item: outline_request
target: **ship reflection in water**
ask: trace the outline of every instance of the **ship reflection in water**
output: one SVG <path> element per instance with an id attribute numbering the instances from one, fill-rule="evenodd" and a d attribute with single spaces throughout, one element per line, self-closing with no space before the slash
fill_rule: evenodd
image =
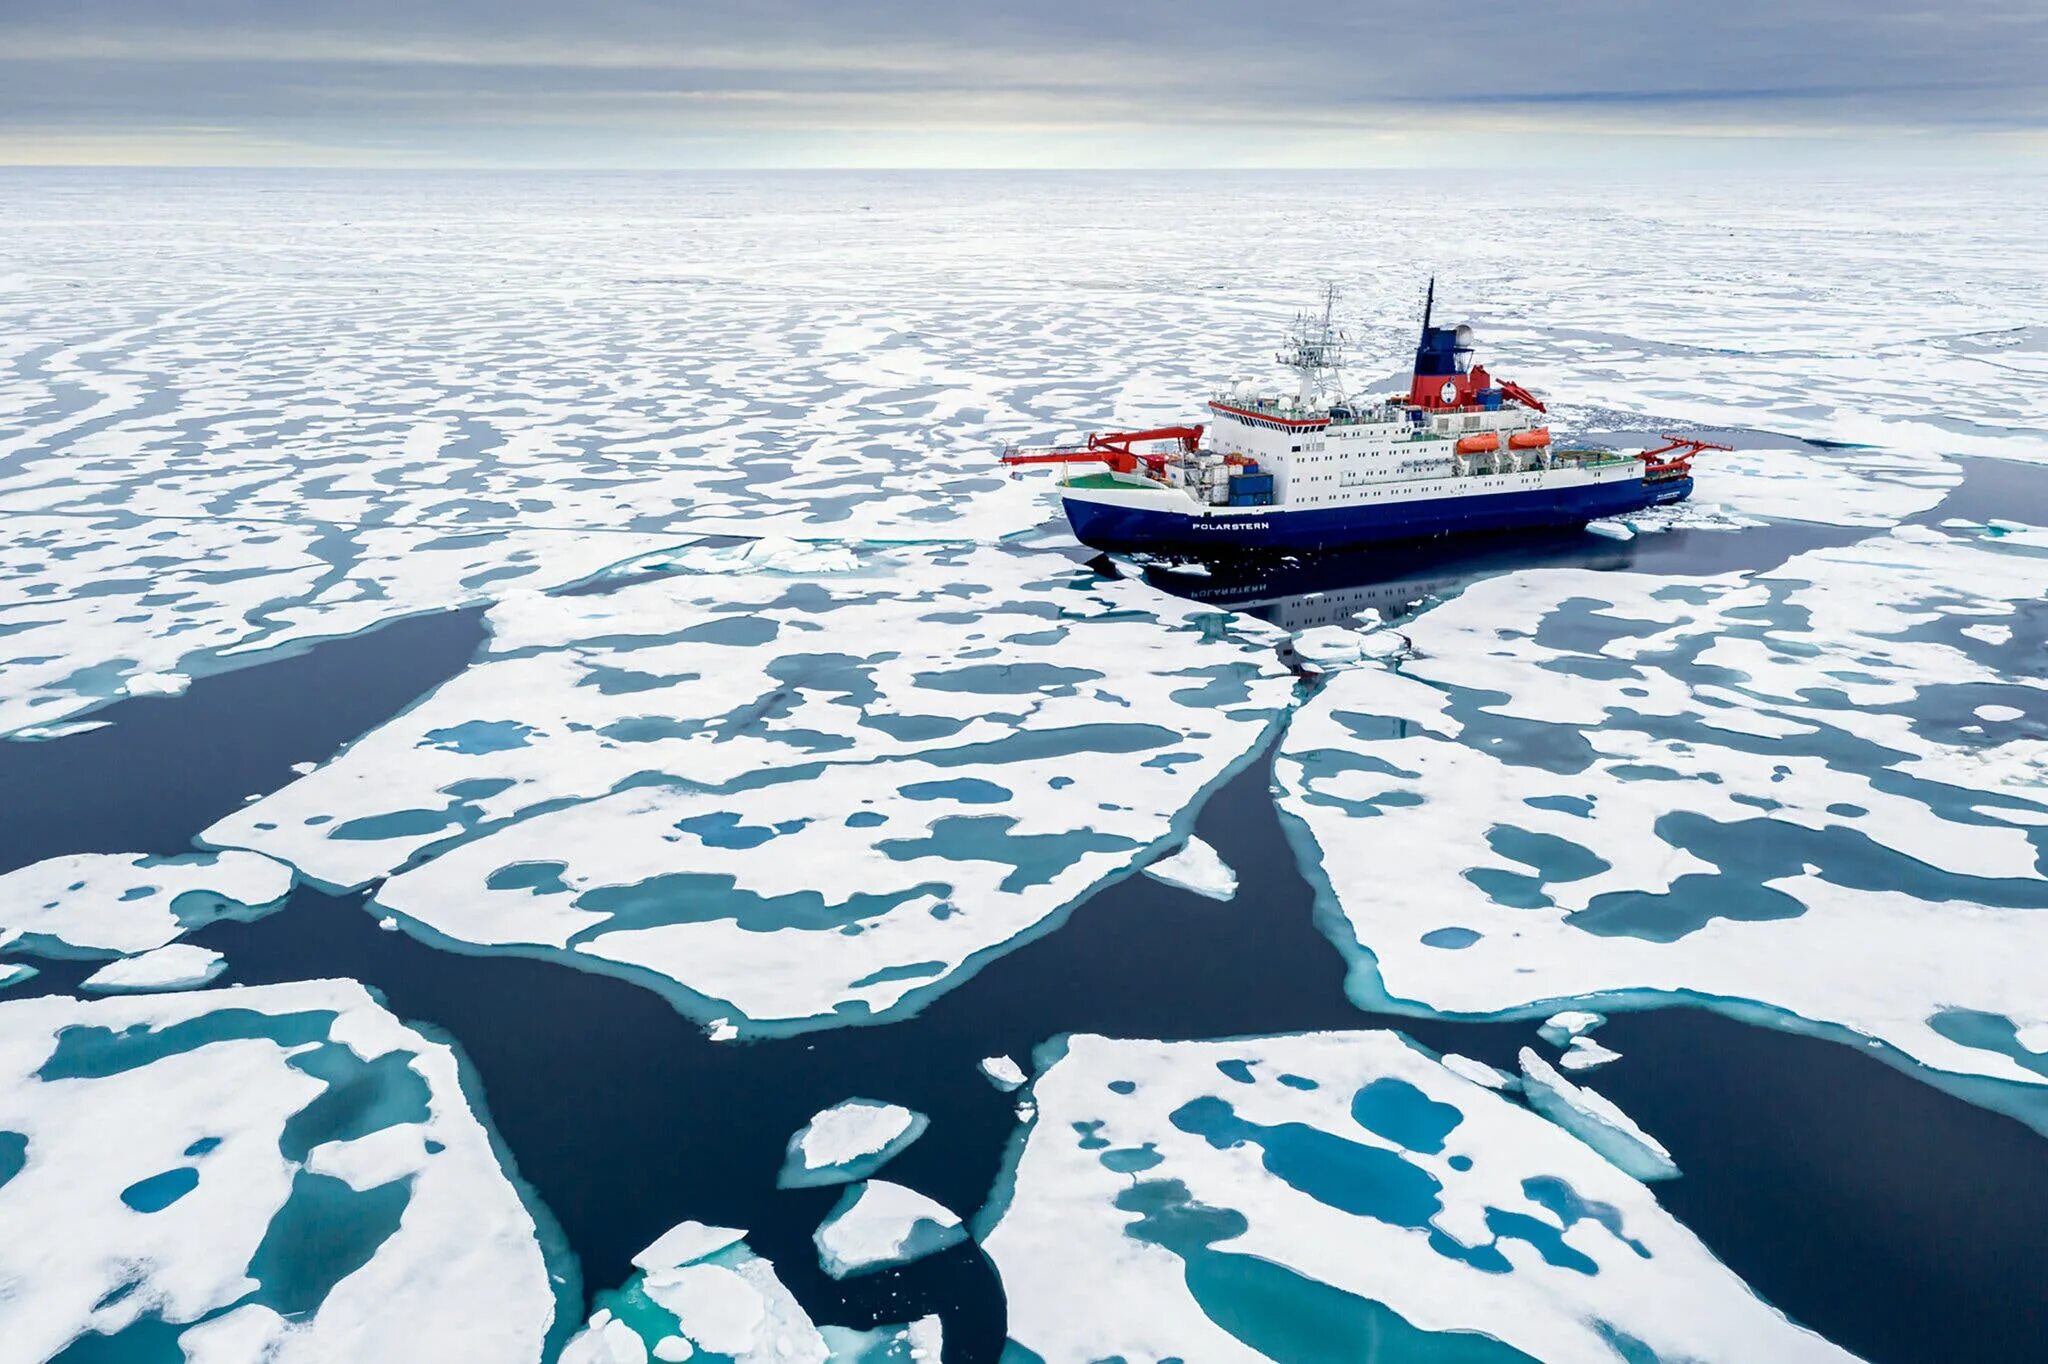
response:
<path id="1" fill-rule="evenodd" d="M 1182 598 L 1242 612 L 1294 633 L 1321 626 L 1353 626 L 1367 609 L 1391 622 L 1461 591 L 1472 582 L 1521 568 L 1627 569 L 1634 562 L 1637 546 L 1574 530 L 1503 534 L 1473 539 L 1450 539 L 1313 556 L 1221 559 L 1201 564 L 1147 564 L 1144 573 L 1149 584 Z M 1107 569 L 1108 556 L 1097 562 Z"/>

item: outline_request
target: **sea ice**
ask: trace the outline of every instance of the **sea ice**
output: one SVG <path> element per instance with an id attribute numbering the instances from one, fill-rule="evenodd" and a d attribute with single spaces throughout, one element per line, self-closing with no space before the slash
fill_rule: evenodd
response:
<path id="1" fill-rule="evenodd" d="M 0 875 L 0 946 L 54 955 L 127 955 L 164 947 L 188 931 L 222 918 L 250 918 L 277 906 L 290 891 L 291 868 L 260 854 L 233 851 L 165 857 L 91 853 L 55 857 Z"/>
<path id="2" fill-rule="evenodd" d="M 2048 683 L 1996 672 L 1958 637 L 1970 622 L 2006 618 L 2048 589 L 2048 554 L 2016 537 L 1990 539 L 1912 527 L 1845 547 L 1812 551 L 1765 572 L 1684 578 L 1552 569 L 1487 580 L 1409 622 L 1419 655 L 1396 669 L 1337 674 L 1293 717 L 1276 769 L 1283 807 L 1309 834 L 1298 845 L 1338 913 L 1321 921 L 1352 961 L 1350 989 L 1361 1005 L 1472 1015 L 1539 1009 L 1554 1002 L 1656 992 L 1780 1026 L 1881 1039 L 1893 1061 L 2048 1131 L 2048 1076 L 2013 1057 L 2010 1032 L 2048 1022 L 2048 990 L 2011 963 L 2047 960 L 2048 746 L 2026 738 L 1990 746 L 1957 731 L 1955 697 L 2003 687 L 2037 695 Z"/>
<path id="3" fill-rule="evenodd" d="M 1586 530 L 1594 534 L 1617 540 L 1631 540 L 1634 536 L 1634 532 L 1625 522 L 1617 520 L 1597 520 L 1586 524 Z"/>
<path id="4" fill-rule="evenodd" d="M 174 943 L 110 962 L 89 975 L 82 982 L 82 989 L 98 992 L 135 992 L 188 989 L 204 985 L 216 978 L 228 966 L 225 957 L 220 952 L 190 944 Z"/>
<path id="5" fill-rule="evenodd" d="M 169 187 L 114 176 L 101 182 L 11 186 L 0 229 L 22 267 L 0 299 L 0 513 L 0 731 L 46 724 L 120 694 L 124 676 L 175 671 L 193 676 L 394 618 L 569 583 L 694 534 L 998 540 L 1056 517 L 1048 474 L 1002 477 L 989 458 L 996 444 L 1189 419 L 1224 365 L 1259 357 L 1271 345 L 1273 280 L 1315 278 L 1331 248 L 1306 214 L 1412 225 L 1389 271 L 1349 283 L 1345 309 L 1389 365 L 1412 340 L 1413 286 L 1453 207 L 1379 186 L 1329 187 L 1313 208 L 1278 184 L 1196 206 L 1172 188 L 1007 179 L 867 206 L 872 187 L 818 187 L 796 202 L 772 179 L 722 186 L 731 210 L 681 219 L 650 210 L 643 187 L 524 189 L 516 225 L 493 194 L 358 177 L 344 196 L 303 187 Z M 2025 207 L 1903 183 L 1872 200 L 1868 185 L 1821 193 L 1798 187 L 1704 196 L 1675 211 L 1655 187 L 1624 190 L 1610 225 L 1587 223 L 1584 186 L 1560 186 L 1494 227 L 1489 256 L 1517 262 L 1512 289 L 1446 281 L 1458 308 L 1476 305 L 1489 362 L 1542 390 L 1565 425 L 1737 424 L 1831 441 L 1827 449 L 1743 451 L 1700 461 L 1703 497 L 1721 482 L 1862 524 L 1892 509 L 1846 495 L 1848 477 L 1931 496 L 1948 451 L 2040 461 L 2048 435 L 2026 379 L 2048 373 L 2042 328 L 2010 321 L 2043 310 Z M 1796 280 L 1729 249 L 1767 239 L 1799 263 Z M 1120 213 L 1143 226 L 1111 241 L 1089 227 Z M 1219 269 L 1217 250 L 1259 253 L 1259 270 Z M 1713 280 L 1712 302 L 1673 281 Z"/>
<path id="6" fill-rule="evenodd" d="M 787 1188 L 850 1182 L 866 1177 L 916 1141 L 928 1127 L 928 1117 L 901 1106 L 863 1098 L 851 1098 L 820 1112 L 790 1138 L 778 1183 Z"/>
<path id="7" fill-rule="evenodd" d="M 1049 928 L 1089 890 L 1182 838 L 1201 797 L 1250 757 L 1293 699 L 1294 680 L 1274 655 L 1280 631 L 1053 558 L 991 549 L 869 551 L 861 575 L 672 575 L 587 595 L 510 597 L 492 612 L 486 658 L 321 768 L 212 826 L 205 840 L 279 855 L 317 883 L 355 888 L 388 876 L 371 903 L 430 939 L 547 956 L 652 984 L 700 1022 L 724 1018 L 749 1037 L 894 1017 L 962 979 L 991 956 Z"/>
<path id="8" fill-rule="evenodd" d="M 0 1131 L 23 1143 L 26 1162 L 0 1179 L 0 1222 L 38 1232 L 0 1239 L 0 1335 L 9 1358 L 48 1360 L 83 1335 L 107 1336 L 113 1352 L 170 1350 L 195 1360 L 451 1359 L 540 1363 L 559 1307 L 549 1268 L 556 1247 L 500 1167 L 493 1140 L 472 1108 L 454 1052 L 398 1022 L 354 981 L 312 982 L 88 1001 L 52 996 L 0 1004 Z"/>
<path id="9" fill-rule="evenodd" d="M 1181 849 L 1171 856 L 1150 863 L 1143 869 L 1147 875 L 1211 899 L 1227 901 L 1235 896 L 1238 885 L 1235 873 L 1209 844 L 1191 835 Z"/>
<path id="10" fill-rule="evenodd" d="M 1009 1055 L 1000 1055 L 982 1059 L 977 1065 L 984 1075 L 999 1091 L 1010 1092 L 1022 1087 L 1026 1083 L 1027 1075 Z"/>
<path id="11" fill-rule="evenodd" d="M 813 1235 L 823 1269 L 837 1280 L 912 1261 L 952 1246 L 965 1238 L 967 1232 L 956 1215 L 930 1198 L 898 1184 L 872 1178 L 849 1189 Z"/>
<path id="12" fill-rule="evenodd" d="M 1354 1357 L 1363 1340 L 1388 1359 L 1530 1360 L 1689 1359 L 1737 1364 L 1852 1359 L 1767 1306 L 1661 1207 L 1647 1189 L 1572 1136 L 1516 1103 L 1460 1078 L 1393 1032 L 1356 1032 L 1197 1042 L 1151 1042 L 1076 1036 L 1047 1051 L 1035 1086 L 1045 1113 L 1014 1151 L 978 1231 L 1002 1279 L 1014 1347 L 1050 1364 L 1113 1358 L 1204 1362 Z"/>
<path id="13" fill-rule="evenodd" d="M 1678 1177 L 1679 1171 L 1667 1150 L 1603 1096 L 1571 1083 L 1528 1047 L 1518 1053 L 1523 1076 L 1523 1090 L 1533 1107 L 1636 1179 L 1651 1181 Z"/>

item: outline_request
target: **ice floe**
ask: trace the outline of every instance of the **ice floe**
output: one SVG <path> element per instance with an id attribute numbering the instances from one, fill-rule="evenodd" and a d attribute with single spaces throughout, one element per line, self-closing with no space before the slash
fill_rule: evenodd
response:
<path id="1" fill-rule="evenodd" d="M 2009 617 L 2048 588 L 2048 554 L 2023 543 L 1911 527 L 1846 547 L 1805 553 L 1768 572 L 1682 579 L 1555 569 L 1484 581 L 1408 624 L 1420 654 L 1397 667 L 1340 673 L 1294 717 L 1276 768 L 1284 807 L 1308 833 L 1299 846 L 1339 912 L 1323 922 L 1352 960 L 1351 990 L 1360 1003 L 1472 1015 L 1644 992 L 1702 1002 L 1757 1021 L 1878 1038 L 1930 1077 L 2048 1130 L 2048 1075 L 2014 1057 L 2011 1032 L 2048 1021 L 2043 978 L 2012 963 L 2048 961 L 2048 881 L 2041 876 L 2048 746 L 2024 737 L 1990 744 L 1960 726 L 1975 706 L 2038 698 L 2047 683 L 2004 673 L 1964 626 Z"/>
<path id="2" fill-rule="evenodd" d="M 868 1273 L 893 1265 L 910 1262 L 964 1241 L 967 1232 L 957 1215 L 923 1194 L 888 1181 L 870 1178 L 848 1190 L 813 1235 L 823 1269 L 836 1280 Z"/>
<path id="3" fill-rule="evenodd" d="M 1577 1139 L 1510 1100 L 1463 1080 L 1394 1033 L 1363 1032 L 1179 1043 L 1071 1037 L 1034 1082 L 1044 1112 L 1016 1151 L 979 1233 L 1002 1278 L 1013 1342 L 1048 1364 L 1112 1358 L 1201 1360 L 1206 1364 L 1339 1355 L 1368 1339 L 1388 1358 L 1541 1359 L 1851 1360 L 1761 1301 L 1633 1179 Z"/>
<path id="4" fill-rule="evenodd" d="M 1006 1054 L 982 1059 L 978 1064 L 979 1071 L 999 1090 L 1010 1093 L 1026 1084 L 1027 1076 L 1014 1059 Z"/>
<path id="5" fill-rule="evenodd" d="M 0 1335 L 11 1358 L 48 1359 L 85 1334 L 112 1337 L 114 1351 L 183 1351 L 193 1360 L 453 1359 L 540 1363 L 558 1310 L 550 1263 L 558 1252 L 501 1168 L 492 1138 L 472 1109 L 454 1053 L 397 1021 L 353 981 L 312 982 L 88 1001 L 52 996 L 0 1004 L 0 1131 L 22 1144 L 26 1160 L 0 1180 L 0 1222 L 38 1233 L 0 1239 Z"/>
<path id="6" fill-rule="evenodd" d="M 226 969 L 227 963 L 223 953 L 186 943 L 174 943 L 110 962 L 82 980 L 82 989 L 98 992 L 136 992 L 193 988 L 209 983 Z"/>
<path id="7" fill-rule="evenodd" d="M 212 826 L 206 841 L 278 855 L 318 882 L 354 888 L 387 876 L 373 904 L 431 939 L 547 955 L 651 983 L 702 1022 L 724 1017 L 748 1035 L 872 1020 L 908 1011 L 1003 949 L 1050 927 L 1070 904 L 1181 836 L 1199 797 L 1248 758 L 1292 700 L 1294 680 L 1274 655 L 1280 632 L 1053 558 L 989 549 L 870 552 L 861 575 L 674 575 L 591 595 L 511 597 L 492 612 L 487 657 L 323 767 Z"/>
<path id="8" fill-rule="evenodd" d="M 902 1106 L 864 1098 L 852 1098 L 820 1112 L 790 1138 L 778 1182 L 786 1188 L 843 1183 L 865 1178 L 917 1140 L 928 1127 L 929 1118 Z"/>
<path id="9" fill-rule="evenodd" d="M 1143 869 L 1147 875 L 1211 899 L 1227 901 L 1235 896 L 1238 886 L 1236 874 L 1223 860 L 1213 847 L 1199 838 L 1191 836 L 1179 851 L 1170 856 L 1150 863 Z"/>
<path id="10" fill-rule="evenodd" d="M 239 851 L 161 857 L 131 854 L 76 854 L 47 859 L 0 876 L 0 946 L 56 955 L 126 955 L 164 947 L 186 932 L 222 918 L 250 918 L 277 906 L 291 890 L 292 869 L 266 856 Z"/>

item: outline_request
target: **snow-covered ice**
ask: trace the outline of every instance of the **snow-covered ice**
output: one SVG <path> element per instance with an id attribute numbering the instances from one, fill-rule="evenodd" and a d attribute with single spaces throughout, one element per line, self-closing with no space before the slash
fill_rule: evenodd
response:
<path id="1" fill-rule="evenodd" d="M 1049 557 L 986 549 L 869 552 L 861 575 L 673 575 L 593 595 L 510 598 L 492 612 L 487 657 L 323 767 L 212 826 L 207 841 L 278 855 L 318 882 L 354 888 L 387 876 L 373 903 L 432 939 L 552 956 L 652 984 L 701 1021 L 727 1017 L 746 1036 L 865 1021 L 907 1012 L 996 953 L 1050 927 L 1080 896 L 1180 837 L 1198 799 L 1252 753 L 1292 699 L 1293 679 L 1273 653 L 1281 632 Z"/>
<path id="2" fill-rule="evenodd" d="M 1147 875 L 1211 899 L 1227 901 L 1235 896 L 1238 887 L 1237 876 L 1212 846 L 1199 838 L 1191 836 L 1179 851 L 1170 856 L 1151 862 L 1143 869 Z"/>
<path id="3" fill-rule="evenodd" d="M 174 943 L 110 962 L 87 976 L 81 983 L 83 989 L 96 992 L 138 992 L 194 988 L 209 983 L 226 969 L 227 961 L 220 952 L 190 944 Z"/>
<path id="4" fill-rule="evenodd" d="M 1002 1279 L 1012 1341 L 1048 1364 L 1173 1357 L 1210 1364 L 1323 1356 L 1343 1341 L 1372 1340 L 1387 1358 L 1529 1359 L 1693 1359 L 1734 1364 L 1852 1359 L 1764 1304 L 1634 1180 L 1575 1138 L 1510 1100 L 1460 1078 L 1394 1033 L 1360 1032 L 1178 1043 L 1071 1037 L 1034 1082 L 1044 1111 L 1013 1159 L 978 1232 Z"/>
<path id="5" fill-rule="evenodd" d="M 789 1139 L 779 1181 L 786 1188 L 850 1182 L 866 1177 L 916 1141 L 928 1127 L 929 1118 L 902 1106 L 864 1098 L 851 1098 L 818 1113 Z"/>
<path id="6" fill-rule="evenodd" d="M 889 1181 L 869 1179 L 849 1189 L 813 1235 L 823 1269 L 837 1280 L 920 1259 L 964 1240 L 967 1232 L 957 1215 L 923 1194 Z"/>
<path id="7" fill-rule="evenodd" d="M 1988 744 L 1962 728 L 1974 706 L 2037 699 L 2048 683 L 2003 672 L 1963 627 L 2009 617 L 2048 590 L 2048 554 L 2017 537 L 1993 538 L 1910 526 L 1845 547 L 1807 552 L 1770 571 L 1681 578 L 1550 569 L 1486 580 L 1408 623 L 1420 655 L 1396 668 L 1339 673 L 1292 720 L 1277 767 L 1284 809 L 1305 826 L 1308 866 L 1341 911 L 1323 922 L 1352 960 L 1351 991 L 1362 1004 L 1480 1015 L 1645 991 L 1728 1009 L 1751 1020 L 1875 1037 L 1937 1081 L 2048 1129 L 2048 1076 L 2014 1059 L 2012 1032 L 2048 1021 L 2045 978 L 2013 964 L 2048 960 L 2048 881 L 2040 875 L 2048 832 L 2048 744 L 2025 736 Z"/>
<path id="8" fill-rule="evenodd" d="M 425 1358 L 539 1363 L 558 1307 L 541 1228 L 501 1169 L 492 1139 L 470 1104 L 453 1051 L 398 1022 L 355 982 L 316 981 L 179 995 L 132 996 L 92 1001 L 48 997 L 0 1003 L 0 1133 L 22 1144 L 26 1160 L 0 1180 L 0 1222 L 37 1233 L 0 1238 L 0 1338 L 10 1359 L 45 1360 L 88 1331 L 139 1349 L 145 1337 L 197 1360 L 327 1361 L 342 1358 Z"/>
<path id="9" fill-rule="evenodd" d="M 126 955 L 164 947 L 186 932 L 222 918 L 248 918 L 275 907 L 291 890 L 291 868 L 259 853 L 230 851 L 163 857 L 132 854 L 73 854 L 49 859 L 0 875 L 0 946 L 55 955 Z"/>

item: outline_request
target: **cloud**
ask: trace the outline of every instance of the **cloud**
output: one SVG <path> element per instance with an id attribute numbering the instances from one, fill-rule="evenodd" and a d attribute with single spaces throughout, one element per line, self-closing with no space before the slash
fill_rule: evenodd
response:
<path id="1" fill-rule="evenodd" d="M 290 157 L 482 164 L 801 164 L 872 164 L 884 150 L 903 164 L 957 164 L 980 140 L 984 164 L 1206 164 L 1220 157 L 1392 165 L 1439 155 L 1482 165 L 1500 138 L 1577 143 L 1608 138 L 1890 139 L 2004 134 L 2003 155 L 2048 124 L 2048 5 L 1979 0 L 1963 16 L 1892 0 L 1731 0 L 1705 7 L 1566 0 L 1547 6 L 1433 8 L 1375 0 L 1285 13 L 1235 0 L 1039 0 L 1034 5 L 895 0 L 850 5 L 586 0 L 586 4 L 311 0 L 287 8 L 264 0 L 78 0 L 37 14 L 0 14 L 0 161 L 42 158 L 26 146 L 238 148 L 234 160 Z"/>

